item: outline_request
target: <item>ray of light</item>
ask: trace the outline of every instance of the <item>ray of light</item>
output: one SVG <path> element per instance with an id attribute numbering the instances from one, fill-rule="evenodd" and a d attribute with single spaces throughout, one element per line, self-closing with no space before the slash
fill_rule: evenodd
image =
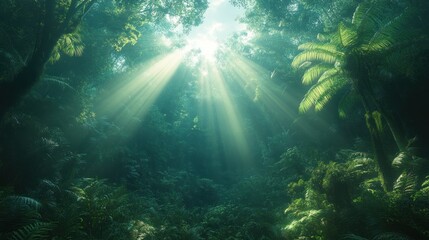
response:
<path id="1" fill-rule="evenodd" d="M 150 109 L 161 92 L 175 73 L 182 61 L 184 54 L 182 50 L 177 50 L 164 56 L 159 56 L 143 65 L 138 72 L 128 79 L 120 80 L 118 84 L 114 84 L 109 95 L 104 99 L 98 111 L 103 115 L 107 115 L 113 117 L 120 127 L 132 130 L 144 117 Z"/>
<path id="2" fill-rule="evenodd" d="M 285 89 L 280 86 L 271 79 L 270 72 L 254 62 L 239 54 L 229 51 L 226 58 L 228 68 L 231 72 L 232 78 L 239 82 L 242 87 L 246 90 L 248 96 L 253 98 L 262 111 L 267 122 L 273 125 L 275 121 L 280 126 L 285 126 L 286 123 L 288 127 L 298 129 L 307 136 L 312 137 L 323 128 L 327 129 L 331 127 L 328 122 L 319 119 L 319 127 L 312 124 L 310 124 L 311 120 L 308 115 L 300 115 L 298 112 L 299 103 L 302 96 L 291 91 L 291 89 Z"/>
<path id="3" fill-rule="evenodd" d="M 210 61 L 205 61 L 203 68 L 204 70 L 201 74 L 199 83 L 200 85 L 200 96 L 201 104 L 199 110 L 202 121 L 210 135 L 208 140 L 211 146 L 216 149 L 221 156 L 217 156 L 214 158 L 236 160 L 225 163 L 219 163 L 231 166 L 233 163 L 246 164 L 250 164 L 250 160 L 252 156 L 249 146 L 248 137 L 245 128 L 245 121 L 240 110 L 236 106 L 232 97 L 231 91 L 225 81 L 227 81 L 214 62 Z"/>
<path id="4" fill-rule="evenodd" d="M 278 84 L 274 83 L 272 79 L 270 79 L 270 72 L 259 65 L 243 56 L 231 51 L 227 55 L 226 59 L 228 68 L 232 78 L 239 82 L 239 83 L 246 92 L 249 98 L 252 98 L 267 114 L 266 118 L 275 119 L 280 123 L 294 118 L 297 116 L 297 106 L 298 102 L 296 98 L 286 91 Z"/>

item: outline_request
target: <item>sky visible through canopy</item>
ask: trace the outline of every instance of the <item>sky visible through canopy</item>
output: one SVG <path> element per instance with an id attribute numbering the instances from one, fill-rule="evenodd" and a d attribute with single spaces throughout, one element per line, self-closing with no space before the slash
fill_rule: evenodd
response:
<path id="1" fill-rule="evenodd" d="M 209 58 L 213 56 L 220 44 L 228 39 L 235 32 L 245 29 L 245 25 L 240 23 L 239 19 L 244 13 L 243 9 L 238 8 L 231 5 L 228 0 L 209 0 L 209 6 L 204 15 L 204 19 L 202 24 L 192 29 L 188 36 L 188 44 L 201 50 L 202 54 Z"/>
<path id="2" fill-rule="evenodd" d="M 170 51 L 142 64 L 141 68 L 129 80 L 125 81 L 114 87 L 115 91 L 104 102 L 104 108 L 117 118 L 120 123 L 132 132 L 139 126 L 140 122 L 149 112 L 151 108 L 169 83 L 174 81 L 181 66 L 186 66 L 196 80 L 196 95 L 199 102 L 193 108 L 198 109 L 198 113 L 195 117 L 196 124 L 207 132 L 209 145 L 226 155 L 226 158 L 242 161 L 237 165 L 248 165 L 253 160 L 251 141 L 255 137 L 250 135 L 252 126 L 244 124 L 248 121 L 249 111 L 240 107 L 240 101 L 247 101 L 270 121 L 284 121 L 284 117 L 289 117 L 294 114 L 290 106 L 283 103 L 294 101 L 270 79 L 271 71 L 262 67 L 248 58 L 235 51 L 228 46 L 234 33 L 243 32 L 248 32 L 245 24 L 240 23 L 239 18 L 244 15 L 244 9 L 237 8 L 231 5 L 228 0 L 211 0 L 204 16 L 203 23 L 191 30 L 185 38 L 186 43 L 185 47 L 174 47 L 173 39 L 165 38 L 167 47 L 170 47 Z"/>

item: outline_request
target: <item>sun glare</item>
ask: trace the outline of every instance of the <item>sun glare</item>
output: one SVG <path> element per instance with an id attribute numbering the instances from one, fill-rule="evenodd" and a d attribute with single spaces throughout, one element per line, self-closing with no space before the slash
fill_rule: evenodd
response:
<path id="1" fill-rule="evenodd" d="M 204 58 L 211 61 L 216 59 L 216 54 L 218 50 L 219 46 L 219 44 L 216 40 L 205 37 L 198 37 L 193 39 L 189 39 L 188 42 L 187 48 L 190 50 L 195 50 L 199 51 Z"/>

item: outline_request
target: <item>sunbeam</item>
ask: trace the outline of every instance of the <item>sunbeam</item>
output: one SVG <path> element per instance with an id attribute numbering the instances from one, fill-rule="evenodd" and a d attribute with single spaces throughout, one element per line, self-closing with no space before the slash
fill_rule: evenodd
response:
<path id="1" fill-rule="evenodd" d="M 175 51 L 164 56 L 159 56 L 143 65 L 135 76 L 125 80 L 123 80 L 119 83 L 114 85 L 112 89 L 111 94 L 104 99 L 99 111 L 102 115 L 107 115 L 112 116 L 120 127 L 132 130 L 144 117 L 150 109 L 161 92 L 175 73 L 182 61 L 184 56 L 183 50 L 175 50 Z"/>
<path id="2" fill-rule="evenodd" d="M 226 64 L 229 68 L 225 69 L 230 72 L 231 78 L 238 82 L 245 91 L 248 97 L 252 99 L 255 103 L 265 114 L 265 118 L 270 119 L 271 121 L 275 120 L 279 123 L 283 123 L 288 120 L 294 119 L 297 115 L 296 107 L 298 103 L 296 99 L 287 92 L 282 89 L 278 84 L 273 82 L 270 78 L 270 72 L 254 62 L 239 54 L 229 51 L 226 55 Z"/>
<path id="3" fill-rule="evenodd" d="M 215 56 L 217 52 L 219 47 L 219 43 L 216 40 L 205 37 L 200 37 L 188 40 L 188 45 L 185 49 L 195 50 L 199 51 L 205 59 L 206 60 L 212 61 L 216 60 L 216 56 Z"/>
<path id="4" fill-rule="evenodd" d="M 242 167 L 251 164 L 252 157 L 248 140 L 248 136 L 246 133 L 246 122 L 241 111 L 236 107 L 236 103 L 232 97 L 232 93 L 226 82 L 225 77 L 213 61 L 204 61 L 203 66 L 203 70 L 200 75 L 200 102 L 199 113 L 203 123 L 210 133 L 210 137 L 209 141 L 212 146 L 218 149 L 218 152 L 223 155 L 220 159 L 225 158 L 235 161 L 226 162 L 224 167 L 229 167 L 236 163 Z"/>

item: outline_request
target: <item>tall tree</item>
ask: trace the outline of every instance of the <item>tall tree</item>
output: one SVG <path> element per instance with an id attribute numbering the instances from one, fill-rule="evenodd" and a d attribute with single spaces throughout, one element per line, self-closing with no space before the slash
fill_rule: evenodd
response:
<path id="1" fill-rule="evenodd" d="M 28 35 L 24 51 L 19 51 L 27 58 L 22 62 L 23 66 L 7 78 L 0 81 L 0 118 L 26 94 L 39 80 L 49 59 L 57 60 L 61 51 L 71 55 L 78 55 L 82 53 L 83 49 L 77 32 L 90 11 L 103 10 L 112 17 L 117 19 L 124 25 L 116 31 L 123 32 L 114 44 L 118 51 L 129 42 L 133 43 L 140 36 L 137 27 L 147 21 L 156 21 L 168 15 L 178 19 L 177 23 L 182 24 L 186 27 L 200 23 L 204 12 L 208 5 L 206 0 L 191 0 L 181 1 L 179 5 L 173 1 L 147 1 L 143 0 L 129 1 L 118 0 L 114 1 L 96 0 L 47 0 L 31 2 L 32 9 L 28 7 L 27 1 L 9 0 L 2 6 L 7 10 L 3 10 L 6 14 L 1 20 L 1 26 L 5 29 L 12 30 L 5 33 L 11 40 L 9 45 L 13 46 L 15 38 L 22 43 L 22 38 L 16 33 L 23 33 Z M 30 18 L 36 25 L 20 24 L 23 18 Z M 0 53 L 6 55 L 8 46 L 2 44 Z M 110 8 L 110 11 L 105 11 L 106 6 Z M 27 34 L 26 31 L 32 31 Z"/>
<path id="2" fill-rule="evenodd" d="M 387 190 L 392 189 L 394 178 L 390 161 L 384 148 L 380 132 L 382 128 L 382 118 L 386 121 L 400 151 L 406 151 L 407 141 L 401 120 L 387 109 L 388 101 L 379 96 L 384 87 L 381 81 L 382 77 L 380 67 L 387 62 L 389 58 L 393 58 L 397 61 L 408 59 L 424 49 L 423 43 L 428 41 L 427 36 L 417 29 L 411 27 L 413 17 L 420 14 L 416 5 L 409 5 L 400 13 L 385 10 L 389 1 L 367 1 L 358 6 L 350 23 L 340 23 L 337 31 L 328 36 L 319 35 L 320 42 L 310 42 L 298 46 L 303 52 L 297 55 L 292 62 L 292 66 L 297 69 L 302 68 L 306 70 L 302 78 L 303 84 L 313 84 L 304 97 L 300 105 L 300 111 L 305 112 L 314 107 L 316 111 L 321 110 L 331 99 L 334 95 L 340 92 L 346 92 L 340 104 L 339 112 L 343 117 L 345 113 L 344 107 L 349 105 L 351 99 L 360 99 L 366 112 L 365 119 L 371 136 L 381 175 Z"/>

